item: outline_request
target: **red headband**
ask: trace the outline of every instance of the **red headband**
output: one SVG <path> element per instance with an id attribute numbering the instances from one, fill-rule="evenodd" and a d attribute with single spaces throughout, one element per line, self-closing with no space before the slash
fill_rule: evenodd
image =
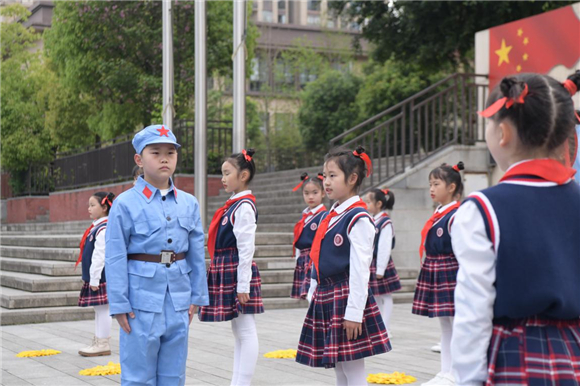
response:
<path id="1" fill-rule="evenodd" d="M 252 156 L 248 154 L 247 153 L 246 149 L 244 149 L 243 148 L 242 153 L 247 162 L 251 162 L 252 160 Z"/>
<path id="2" fill-rule="evenodd" d="M 501 108 L 505 106 L 506 110 L 510 108 L 516 103 L 523 104 L 525 98 L 528 94 L 528 86 L 526 83 L 524 89 L 516 99 L 512 98 L 504 97 L 498 100 L 486 109 L 477 113 L 485 118 L 489 118 L 496 114 Z"/>
<path id="3" fill-rule="evenodd" d="M 102 199 L 101 204 L 103 207 L 105 204 L 106 201 L 109 205 L 109 207 L 112 207 L 112 203 L 109 199 L 108 196 L 107 196 Z"/>
<path id="4" fill-rule="evenodd" d="M 388 195 L 388 194 L 390 190 L 388 189 L 383 189 L 382 192 L 386 195 L 384 196 Z"/>
<path id="5" fill-rule="evenodd" d="M 367 169 L 367 172 L 366 177 L 369 177 L 372 172 L 372 162 L 367 154 L 366 154 L 363 149 L 360 153 L 358 150 L 354 150 L 356 151 L 353 151 L 354 156 L 355 156 L 362 159 L 366 165 Z"/>

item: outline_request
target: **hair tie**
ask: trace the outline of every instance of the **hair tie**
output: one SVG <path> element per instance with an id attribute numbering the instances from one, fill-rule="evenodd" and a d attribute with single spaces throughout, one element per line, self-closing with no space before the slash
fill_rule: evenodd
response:
<path id="1" fill-rule="evenodd" d="M 360 147 L 357 150 L 353 151 L 354 156 L 361 158 L 364 162 L 367 168 L 367 172 L 366 177 L 369 177 L 372 172 L 372 162 L 369 157 L 365 152 L 364 148 Z"/>
<path id="2" fill-rule="evenodd" d="M 524 104 L 525 98 L 528 94 L 529 90 L 527 84 L 525 84 L 524 88 L 518 97 L 514 98 L 504 97 L 498 100 L 486 109 L 478 113 L 482 117 L 489 118 L 496 114 L 501 108 L 505 106 L 506 110 L 510 108 L 516 103 L 520 104 Z"/>
<path id="3" fill-rule="evenodd" d="M 562 83 L 562 86 L 567 90 L 570 95 L 570 96 L 574 96 L 577 92 L 578 90 L 577 86 L 572 80 L 568 79 Z"/>
<path id="4" fill-rule="evenodd" d="M 390 190 L 388 189 L 384 189 L 380 190 L 386 195 L 384 196 L 387 196 Z"/>
<path id="5" fill-rule="evenodd" d="M 452 169 L 459 173 L 460 171 L 459 167 L 457 166 L 459 165 L 455 165 L 451 168 L 454 168 Z"/>
<path id="6" fill-rule="evenodd" d="M 108 197 L 108 195 L 106 196 L 102 199 L 101 204 L 103 206 L 104 206 L 106 202 L 107 203 L 109 204 L 109 207 L 112 207 L 112 203 Z"/>
<path id="7" fill-rule="evenodd" d="M 293 188 L 293 192 L 297 191 L 299 189 L 303 186 L 304 182 L 309 179 L 309 177 L 307 174 L 295 188 Z"/>
<path id="8" fill-rule="evenodd" d="M 324 180 L 324 178 L 323 173 L 318 173 L 317 178 L 322 181 Z"/>
<path id="9" fill-rule="evenodd" d="M 252 160 L 252 156 L 247 153 L 246 149 L 244 149 L 242 150 L 242 154 L 243 154 L 245 159 L 247 162 L 251 162 Z"/>

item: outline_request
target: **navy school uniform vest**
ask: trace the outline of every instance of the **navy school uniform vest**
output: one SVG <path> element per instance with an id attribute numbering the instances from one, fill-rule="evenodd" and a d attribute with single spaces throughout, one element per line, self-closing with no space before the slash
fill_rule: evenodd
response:
<path id="1" fill-rule="evenodd" d="M 564 185 L 547 187 L 517 185 L 512 183 L 503 183 L 474 194 L 466 200 L 475 203 L 480 211 L 484 220 L 488 237 L 493 242 L 497 258 L 495 287 L 497 292 L 494 307 L 494 316 L 495 320 L 507 318 L 515 319 L 538 315 L 544 317 L 558 319 L 577 319 L 580 315 L 580 187 L 573 181 Z"/>
<path id="2" fill-rule="evenodd" d="M 303 230 L 295 245 L 296 248 L 300 250 L 307 249 L 311 248 L 318 226 L 323 219 L 328 215 L 328 211 L 324 211 L 314 215 L 309 221 L 305 223 Z"/>
<path id="3" fill-rule="evenodd" d="M 348 234 L 356 222 L 365 217 L 373 221 L 372 218 L 364 208 L 356 207 L 342 213 L 341 215 L 337 216 L 335 222 L 330 225 L 321 244 L 319 262 L 319 275 L 321 280 L 325 278 L 341 274 L 349 274 L 350 258 L 350 244 Z M 316 278 L 315 272 L 312 277 Z"/>
<path id="4" fill-rule="evenodd" d="M 377 233 L 375 237 L 375 243 L 374 247 L 373 256 L 375 258 L 377 258 L 378 254 L 378 246 L 380 235 L 382 231 L 384 226 L 388 223 L 392 224 L 391 220 L 389 216 L 384 216 L 379 219 L 379 220 L 375 222 L 376 230 L 377 228 Z M 395 249 L 395 239 L 394 230 L 393 233 L 392 244 L 391 249 Z"/>
<path id="5" fill-rule="evenodd" d="M 90 267 L 92 263 L 92 258 L 95 247 L 96 239 L 97 235 L 102 229 L 106 228 L 107 223 L 106 221 L 99 224 L 93 228 L 87 237 L 84 247 L 82 257 L 82 280 L 86 282 L 90 282 Z M 105 269 L 103 268 L 101 276 L 100 283 L 106 282 Z"/>
<path id="6" fill-rule="evenodd" d="M 258 220 L 258 213 L 255 205 L 253 201 L 246 198 L 237 202 L 226 211 L 222 217 L 218 230 L 216 238 L 215 249 L 216 250 L 228 248 L 237 248 L 237 241 L 234 234 L 233 229 L 235 218 L 234 216 L 237 209 L 244 203 L 249 203 L 255 212 L 256 218 L 256 224 Z"/>
<path id="7" fill-rule="evenodd" d="M 425 243 L 426 256 L 454 256 L 452 246 L 450 232 L 449 234 L 450 222 L 457 211 L 456 209 L 449 212 L 431 227 L 427 234 Z"/>

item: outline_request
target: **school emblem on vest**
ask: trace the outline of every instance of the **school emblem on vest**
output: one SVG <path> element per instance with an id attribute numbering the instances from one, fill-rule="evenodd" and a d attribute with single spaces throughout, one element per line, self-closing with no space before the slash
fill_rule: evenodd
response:
<path id="1" fill-rule="evenodd" d="M 89 242 L 92 242 L 93 241 L 93 237 L 92 233 L 89 237 Z"/>
<path id="2" fill-rule="evenodd" d="M 443 230 L 444 229 L 440 227 L 440 228 L 437 229 L 436 233 L 438 237 L 442 237 L 444 232 Z"/>
<path id="3" fill-rule="evenodd" d="M 221 226 L 225 226 L 226 225 L 228 221 L 228 217 L 226 215 L 223 219 L 221 224 L 223 225 Z"/>
<path id="4" fill-rule="evenodd" d="M 312 223 L 310 227 L 311 230 L 314 231 L 317 229 L 317 225 L 316 223 Z"/>
<path id="5" fill-rule="evenodd" d="M 343 239 L 342 235 L 338 234 L 334 237 L 334 243 L 336 247 L 340 247 L 342 245 L 344 240 Z"/>

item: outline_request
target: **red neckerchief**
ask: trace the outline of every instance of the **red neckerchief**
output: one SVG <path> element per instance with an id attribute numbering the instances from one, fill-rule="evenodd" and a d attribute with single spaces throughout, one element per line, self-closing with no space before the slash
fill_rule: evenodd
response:
<path id="1" fill-rule="evenodd" d="M 541 182 L 553 182 L 559 185 L 565 184 L 575 175 L 576 171 L 572 168 L 564 166 L 559 162 L 553 159 L 534 159 L 536 160 L 526 161 L 516 165 L 509 169 L 501 179 L 500 182 L 513 180 Z"/>
<path id="2" fill-rule="evenodd" d="M 209 227 L 207 247 L 209 252 L 210 258 L 213 259 L 215 250 L 215 244 L 217 236 L 219 225 L 222 217 L 232 205 L 241 200 L 246 199 L 250 199 L 255 205 L 255 198 L 252 194 L 248 194 L 234 199 L 230 199 L 226 201 L 225 205 L 216 211 L 212 219 Z"/>
<path id="3" fill-rule="evenodd" d="M 421 232 L 421 241 L 420 248 L 419 253 L 420 251 L 420 259 L 422 260 L 423 255 L 425 251 L 425 243 L 428 232 L 432 228 L 433 224 L 453 210 L 458 209 L 461 203 L 457 202 L 450 206 L 442 212 L 435 211 L 435 212 L 429 219 L 425 224 Z"/>
<path id="4" fill-rule="evenodd" d="M 303 230 L 305 223 L 306 218 L 311 215 L 314 216 L 326 210 L 327 209 L 323 206 L 313 213 L 309 210 L 307 213 L 303 213 L 302 216 L 301 220 L 296 223 L 294 227 L 294 237 L 293 246 L 295 249 L 295 245 L 299 238 Z"/>
<path id="5" fill-rule="evenodd" d="M 82 260 L 82 257 L 87 238 L 90 233 L 94 227 L 94 224 L 90 224 L 92 225 L 88 228 L 87 228 L 83 235 L 79 246 L 80 248 L 80 253 L 78 258 L 75 264 L 75 269 Z M 109 220 L 105 220 L 98 224 L 99 225 L 103 223 L 105 223 Z"/>
<path id="6" fill-rule="evenodd" d="M 339 214 L 333 209 L 325 219 L 321 221 L 319 225 L 316 233 L 313 242 L 310 253 L 310 258 L 315 267 L 319 276 L 319 259 L 321 243 L 324 238 L 330 224 L 330 220 Z M 354 208 L 361 207 L 365 209 L 367 208 L 366 204 L 361 200 L 359 200 L 349 206 L 343 213 L 349 210 Z"/>

